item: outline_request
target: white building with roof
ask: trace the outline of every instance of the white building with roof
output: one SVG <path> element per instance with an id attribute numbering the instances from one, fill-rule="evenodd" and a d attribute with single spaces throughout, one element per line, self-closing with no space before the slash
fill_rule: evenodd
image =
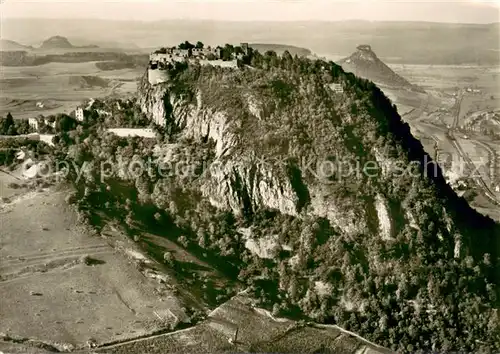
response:
<path id="1" fill-rule="evenodd" d="M 29 126 L 33 129 L 33 130 L 38 131 L 38 129 L 39 127 L 37 118 L 29 118 L 28 121 Z"/>
<path id="2" fill-rule="evenodd" d="M 75 116 L 77 121 L 81 121 L 80 122 L 84 120 L 84 111 L 81 107 L 77 107 L 75 111 Z"/>

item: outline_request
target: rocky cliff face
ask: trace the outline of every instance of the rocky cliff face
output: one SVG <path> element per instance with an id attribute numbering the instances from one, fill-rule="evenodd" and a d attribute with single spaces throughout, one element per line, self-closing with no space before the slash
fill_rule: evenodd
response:
<path id="1" fill-rule="evenodd" d="M 286 164 L 284 155 L 271 157 L 253 153 L 250 146 L 246 146 L 236 131 L 242 129 L 242 122 L 227 110 L 219 110 L 211 106 L 211 102 L 205 97 L 202 88 L 196 90 L 195 98 L 189 101 L 172 92 L 167 85 L 149 85 L 144 79 L 139 102 L 143 110 L 157 125 L 170 126 L 179 133 L 176 139 L 212 140 L 215 144 L 215 159 L 206 171 L 200 189 L 204 196 L 217 208 L 229 210 L 238 215 L 266 208 L 278 210 L 284 214 L 297 216 L 305 205 L 309 205 L 308 212 L 314 215 L 327 218 L 331 223 L 346 232 L 351 233 L 367 230 L 366 213 L 363 207 L 346 210 L 337 199 L 328 197 L 328 191 L 319 179 L 307 187 L 289 170 L 294 167 Z M 244 110 L 256 120 L 265 115 L 263 108 L 264 104 L 254 95 L 249 95 L 242 92 L 240 99 Z M 313 174 L 317 176 L 320 161 L 304 161 Z M 303 188 L 308 189 L 306 198 Z"/>

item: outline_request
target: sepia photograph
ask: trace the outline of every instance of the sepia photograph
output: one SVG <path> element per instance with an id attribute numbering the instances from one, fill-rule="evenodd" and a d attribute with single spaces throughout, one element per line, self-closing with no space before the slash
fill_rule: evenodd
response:
<path id="1" fill-rule="evenodd" d="M 0 354 L 100 353 L 119 354 L 213 353 L 311 353 L 384 354 L 409 353 L 500 353 L 500 0 L 0 0 Z"/>

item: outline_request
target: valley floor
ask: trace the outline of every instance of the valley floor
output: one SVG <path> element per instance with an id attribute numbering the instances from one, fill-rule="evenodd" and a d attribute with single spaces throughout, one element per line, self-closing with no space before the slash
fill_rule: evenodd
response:
<path id="1" fill-rule="evenodd" d="M 126 69 L 103 71 L 96 67 L 96 62 L 88 62 L 84 63 L 53 63 L 37 66 L 9 67 L 0 66 L 0 84 L 2 88 L 0 92 L 0 116 L 4 116 L 9 112 L 16 118 L 31 118 L 42 114 L 46 116 L 59 113 L 71 113 L 84 99 L 124 96 L 134 93 L 137 88 L 137 80 L 143 73 L 143 69 Z"/>
<path id="2" fill-rule="evenodd" d="M 472 207 L 500 222 L 500 141 L 492 136 L 473 130 L 465 124 L 474 116 L 500 114 L 500 104 L 499 67 L 453 66 L 402 65 L 390 64 L 391 68 L 411 82 L 426 89 L 427 94 L 417 94 L 389 87 L 381 87 L 388 96 L 397 106 L 399 112 L 412 128 L 412 134 L 420 140 L 429 155 L 438 162 L 450 184 L 456 187 L 460 180 L 467 183 L 467 191 L 475 190 L 478 194 L 469 200 Z M 468 92 L 474 90 L 478 92 Z"/>

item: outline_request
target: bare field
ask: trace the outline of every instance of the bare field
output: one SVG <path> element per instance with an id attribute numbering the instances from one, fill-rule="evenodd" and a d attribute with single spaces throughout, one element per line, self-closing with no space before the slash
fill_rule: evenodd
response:
<path id="1" fill-rule="evenodd" d="M 0 167 L 0 200 L 4 199 L 9 200 L 16 196 L 27 192 L 27 188 L 24 187 L 23 184 L 24 181 L 21 180 L 12 173 Z"/>
<path id="2" fill-rule="evenodd" d="M 162 284 L 143 275 L 137 268 L 133 259 L 127 257 L 120 251 L 115 250 L 105 238 L 90 235 L 88 231 L 77 223 L 76 214 L 64 201 L 65 192 L 48 190 L 40 193 L 31 192 L 9 204 L 4 204 L 0 211 L 2 234 L 0 241 L 0 292 L 9 296 L 2 296 L 2 305 L 0 309 L 0 332 L 15 338 L 30 338 L 50 343 L 64 343 L 79 348 L 91 337 L 98 343 L 102 343 L 144 335 L 156 330 L 161 329 L 178 320 L 173 316 L 160 319 L 156 313 L 174 313 L 181 317 L 184 313 L 181 302 Z"/>
<path id="3" fill-rule="evenodd" d="M 95 61 L 85 63 L 51 63 L 39 66 L 19 67 L 0 67 L 1 76 L 0 81 L 2 88 L 0 95 L 0 116 L 10 112 L 17 118 L 29 118 L 40 114 L 47 115 L 59 113 L 70 113 L 84 99 L 126 95 L 135 92 L 137 79 L 143 74 L 142 69 L 126 69 L 107 71 L 102 71 L 95 66 Z M 39 101 L 44 107 L 37 107 Z"/>
<path id="4" fill-rule="evenodd" d="M 491 174 L 491 171 L 489 167 L 488 150 L 483 147 L 475 142 L 475 141 L 458 137 L 457 141 L 470 159 L 474 165 L 476 170 L 471 172 L 477 175 L 481 175 L 482 179 L 489 185 L 492 185 L 493 182 Z"/>
<path id="5" fill-rule="evenodd" d="M 412 83 L 431 90 L 438 90 L 446 92 L 454 92 L 457 87 L 479 86 L 484 88 L 488 91 L 494 91 L 499 89 L 500 73 L 497 67 L 493 66 L 487 67 L 456 65 L 416 65 L 388 64 L 394 71 L 405 78 Z"/>

